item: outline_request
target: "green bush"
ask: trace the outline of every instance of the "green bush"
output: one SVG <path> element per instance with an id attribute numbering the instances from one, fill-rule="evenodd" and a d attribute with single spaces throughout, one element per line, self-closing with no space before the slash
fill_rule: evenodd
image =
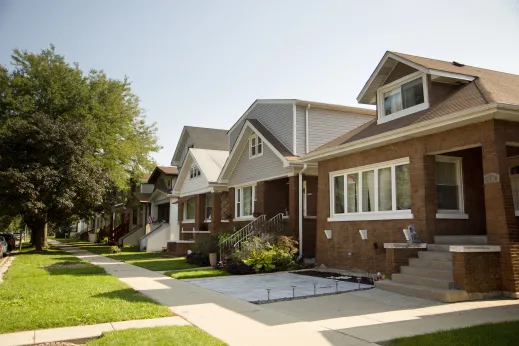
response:
<path id="1" fill-rule="evenodd" d="M 108 237 L 104 237 L 101 242 L 101 243 L 106 244 L 108 244 L 109 240 Z"/>
<path id="2" fill-rule="evenodd" d="M 253 251 L 247 259 L 243 260 L 244 263 L 254 268 L 255 272 L 270 272 L 277 268 L 273 261 L 274 255 L 274 250 L 263 250 L 261 251 Z"/>
<path id="3" fill-rule="evenodd" d="M 113 254 L 120 253 L 121 251 L 121 249 L 117 246 L 115 245 L 110 247 L 110 252 Z"/>

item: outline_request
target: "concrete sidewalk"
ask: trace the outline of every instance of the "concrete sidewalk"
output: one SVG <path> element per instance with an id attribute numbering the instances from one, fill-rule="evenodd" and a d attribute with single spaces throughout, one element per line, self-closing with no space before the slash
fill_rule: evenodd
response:
<path id="1" fill-rule="evenodd" d="M 179 326 L 190 325 L 187 321 L 177 316 L 152 319 L 124 321 L 91 325 L 57 328 L 31 331 L 27 331 L 5 334 L 0 334 L 0 345 L 11 346 L 19 346 L 53 342 L 60 341 L 80 341 L 100 337 L 103 332 L 122 330 L 133 328 L 140 328 L 164 326 Z"/>
<path id="2" fill-rule="evenodd" d="M 344 334 L 329 328 L 310 323 L 283 313 L 271 310 L 184 282 L 167 277 L 155 272 L 114 260 L 79 249 L 67 244 L 52 243 L 75 256 L 105 269 L 107 273 L 113 275 L 133 288 L 160 303 L 169 307 L 171 311 L 210 334 L 232 346 L 279 345 L 311 345 L 316 346 L 327 345 L 376 345 L 366 340 Z"/>

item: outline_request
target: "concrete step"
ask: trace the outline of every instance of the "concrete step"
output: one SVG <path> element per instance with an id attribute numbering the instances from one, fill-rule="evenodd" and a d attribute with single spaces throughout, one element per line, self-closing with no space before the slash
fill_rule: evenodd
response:
<path id="1" fill-rule="evenodd" d="M 487 236 L 479 235 L 453 235 L 451 236 L 435 236 L 434 239 L 435 244 L 442 245 L 458 245 L 462 244 L 467 245 L 487 245 Z"/>
<path id="2" fill-rule="evenodd" d="M 427 268 L 420 267 L 402 266 L 399 273 L 421 277 L 434 279 L 448 281 L 453 281 L 453 273 L 452 269 L 448 270 L 438 270 Z"/>
<path id="3" fill-rule="evenodd" d="M 409 266 L 412 267 L 416 267 L 433 269 L 440 270 L 452 270 L 453 268 L 452 261 L 440 261 L 428 260 L 420 258 L 410 258 L 409 261 Z"/>
<path id="4" fill-rule="evenodd" d="M 443 252 L 431 251 L 427 250 L 429 251 L 419 251 L 418 254 L 419 258 L 421 259 L 433 261 L 452 261 L 452 253 L 448 252 Z"/>
<path id="5" fill-rule="evenodd" d="M 465 301 L 469 300 L 469 297 L 466 291 L 458 290 L 452 290 L 434 289 L 421 286 L 399 283 L 389 280 L 376 281 L 375 284 L 376 288 L 400 294 L 422 298 L 449 303 Z"/>
<path id="6" fill-rule="evenodd" d="M 449 290 L 454 288 L 454 282 L 446 280 L 441 280 L 423 277 L 412 275 L 399 273 L 397 274 L 393 274 L 391 278 L 393 282 L 421 286 L 432 288 Z"/>
<path id="7" fill-rule="evenodd" d="M 427 244 L 427 249 L 428 251 L 443 252 L 450 252 L 450 249 L 451 245 L 437 244 Z"/>

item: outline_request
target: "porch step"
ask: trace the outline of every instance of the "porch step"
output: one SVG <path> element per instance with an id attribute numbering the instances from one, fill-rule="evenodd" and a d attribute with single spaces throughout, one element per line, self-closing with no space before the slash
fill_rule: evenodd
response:
<path id="1" fill-rule="evenodd" d="M 441 252 L 426 250 L 428 251 L 419 251 L 417 256 L 421 259 L 432 261 L 452 261 L 452 253 L 448 252 Z"/>
<path id="2" fill-rule="evenodd" d="M 439 252 L 450 252 L 450 247 L 453 245 L 433 244 L 427 244 L 427 249 L 428 251 Z"/>
<path id="3" fill-rule="evenodd" d="M 448 270 L 452 271 L 453 267 L 452 262 L 450 261 L 440 261 L 430 260 L 419 258 L 410 258 L 409 261 L 409 266 L 412 267 L 426 268 L 438 270 Z"/>
<path id="4" fill-rule="evenodd" d="M 392 282 L 399 283 L 420 286 L 424 286 L 428 288 L 442 289 L 447 290 L 454 288 L 454 282 L 445 280 L 441 280 L 423 277 L 406 274 L 399 273 L 392 275 Z"/>
<path id="5" fill-rule="evenodd" d="M 453 235 L 451 236 L 435 236 L 434 239 L 435 244 L 440 245 L 458 245 L 462 244 L 467 245 L 487 245 L 487 236 L 479 235 Z"/>
<path id="6" fill-rule="evenodd" d="M 447 281 L 453 281 L 453 273 L 452 269 L 442 270 L 432 269 L 423 267 L 403 266 L 400 268 L 400 272 L 403 274 L 426 278 Z"/>
<path id="7" fill-rule="evenodd" d="M 375 286 L 380 289 L 400 294 L 433 300 L 449 303 L 465 301 L 469 300 L 469 297 L 466 291 L 458 290 L 452 290 L 438 289 L 415 285 L 399 283 L 389 280 L 375 281 Z"/>

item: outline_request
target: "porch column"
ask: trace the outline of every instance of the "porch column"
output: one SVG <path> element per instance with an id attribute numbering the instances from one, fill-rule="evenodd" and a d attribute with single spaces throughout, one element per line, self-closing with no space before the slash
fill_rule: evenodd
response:
<path id="1" fill-rule="evenodd" d="M 519 298 L 519 233 L 516 220 L 506 152 L 506 146 L 503 140 L 503 136 L 498 133 L 494 133 L 494 137 L 482 143 L 483 173 L 486 178 L 491 178 L 490 174 L 497 174 L 498 179 L 485 179 L 484 189 L 486 212 L 486 225 L 488 240 L 489 244 L 501 246 L 501 254 L 500 258 L 502 277 L 502 290 L 512 297 Z"/>
<path id="2" fill-rule="evenodd" d="M 436 226 L 436 210 L 437 212 L 436 191 L 435 164 L 435 156 L 421 153 L 418 155 L 410 157 L 410 172 L 411 194 L 411 207 L 414 218 L 413 222 L 417 232 L 423 242 L 433 244 Z"/>
<path id="3" fill-rule="evenodd" d="M 210 227 L 211 231 L 215 233 L 220 232 L 220 226 L 222 217 L 221 214 L 221 192 L 213 192 L 212 197 L 212 212 L 211 219 L 212 221 Z"/>
<path id="4" fill-rule="evenodd" d="M 297 240 L 299 236 L 299 184 L 298 186 L 299 180 L 299 175 L 289 177 L 289 187 L 288 191 L 289 195 L 289 228 L 292 235 Z"/>
<path id="5" fill-rule="evenodd" d="M 179 219 L 180 221 L 179 215 L 180 217 L 179 210 L 179 203 L 174 203 L 171 199 L 167 202 L 170 203 L 170 231 L 169 240 L 174 241 L 178 241 L 180 236 L 179 231 Z"/>
<path id="6" fill-rule="evenodd" d="M 274 215 L 269 215 L 265 203 L 266 186 L 267 186 L 266 182 L 262 181 L 257 183 L 256 188 L 256 199 L 254 209 L 255 212 L 258 212 L 262 214 L 265 214 L 267 218 L 268 219 Z"/>

